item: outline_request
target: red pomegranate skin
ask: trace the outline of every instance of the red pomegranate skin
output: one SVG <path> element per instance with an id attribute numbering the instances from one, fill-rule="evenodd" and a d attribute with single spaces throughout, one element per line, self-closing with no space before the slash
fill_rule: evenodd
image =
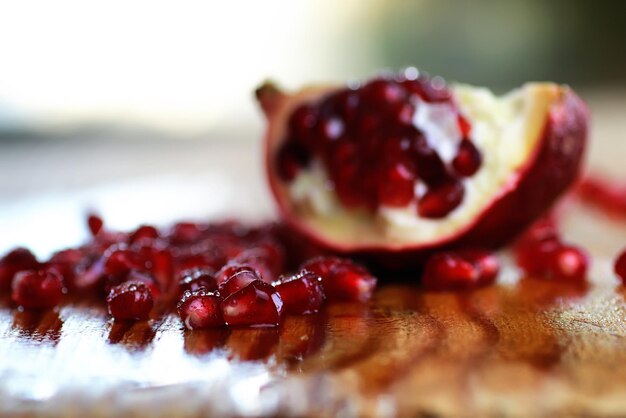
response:
<path id="1" fill-rule="evenodd" d="M 548 211 L 559 198 L 577 179 L 582 165 L 587 140 L 589 113 L 585 104 L 570 88 L 561 88 L 558 98 L 550 107 L 544 127 L 538 143 L 527 161 L 493 199 L 490 205 L 478 215 L 476 219 L 455 235 L 444 239 L 414 246 L 408 245 L 401 248 L 390 248 L 383 246 L 355 248 L 328 242 L 322 237 L 308 230 L 289 212 L 287 198 L 280 191 L 273 174 L 270 138 L 266 140 L 266 163 L 271 187 L 285 223 L 292 229 L 294 234 L 320 248 L 335 254 L 357 256 L 375 265 L 390 269 L 412 269 L 421 267 L 428 257 L 436 252 L 476 247 L 491 249 L 499 248 L 511 241 L 535 220 Z M 266 103 L 264 109 L 278 105 Z"/>

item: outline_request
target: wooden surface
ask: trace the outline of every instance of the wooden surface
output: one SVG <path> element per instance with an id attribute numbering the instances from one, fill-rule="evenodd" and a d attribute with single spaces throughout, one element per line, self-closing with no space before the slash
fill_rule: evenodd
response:
<path id="1" fill-rule="evenodd" d="M 290 317 L 280 329 L 246 329 L 185 332 L 175 315 L 156 322 L 111 323 L 98 303 L 69 301 L 57 311 L 38 313 L 16 311 L 4 298 L 0 303 L 0 409 L 3 413 L 84 416 L 88 414 L 117 415 L 199 416 L 288 414 L 294 415 L 467 416 L 548 416 L 561 415 L 626 416 L 626 291 L 610 276 L 609 255 L 601 253 L 626 237 L 619 224 L 595 218 L 592 231 L 576 226 L 593 216 L 573 207 L 568 223 L 572 240 L 591 233 L 597 239 L 591 285 L 578 287 L 521 277 L 508 263 L 498 285 L 471 292 L 429 293 L 409 284 L 395 283 L 381 286 L 370 305 L 336 304 L 316 316 Z"/>
<path id="2" fill-rule="evenodd" d="M 626 243 L 625 220 L 606 220 L 597 214 L 575 205 L 567 209 L 564 229 L 567 239 L 591 250 L 594 261 L 589 286 L 580 288 L 521 277 L 503 253 L 506 266 L 497 286 L 466 293 L 429 293 L 409 284 L 411 277 L 398 277 L 398 283 L 382 284 L 369 305 L 334 305 L 316 316 L 288 318 L 279 330 L 227 330 L 186 332 L 174 315 L 160 321 L 131 324 L 111 323 L 98 303 L 68 301 L 59 310 L 36 314 L 18 311 L 0 296 L 0 416 L 256 416 L 266 415 L 419 416 L 626 416 L 626 290 L 619 286 L 610 269 L 613 257 Z M 221 217 L 227 214 L 254 218 L 270 216 L 272 208 L 263 185 L 257 149 L 244 142 L 217 147 L 215 142 L 196 141 L 182 145 L 166 141 L 109 143 L 79 139 L 60 143 L 28 143 L 5 148 L 0 153 L 0 250 L 26 243 L 42 256 L 62 246 L 80 242 L 82 213 L 86 207 L 98 207 L 113 227 L 130 228 L 141 221 L 163 223 L 184 217 Z M 601 101 L 595 107 L 594 140 L 591 155 L 592 166 L 624 173 L 623 113 L 626 103 L 623 97 L 618 101 Z"/>

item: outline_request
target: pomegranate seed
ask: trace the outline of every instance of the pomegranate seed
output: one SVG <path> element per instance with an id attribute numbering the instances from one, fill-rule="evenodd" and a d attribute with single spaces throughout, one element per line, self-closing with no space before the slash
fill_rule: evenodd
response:
<path id="1" fill-rule="evenodd" d="M 221 305 L 222 315 L 227 325 L 234 326 L 277 326 L 281 318 L 283 307 L 283 302 L 277 291 L 270 285 L 259 280 L 255 280 L 243 288 L 237 291 L 224 299 Z"/>
<path id="2" fill-rule="evenodd" d="M 30 270 L 18 272 L 13 279 L 12 288 L 12 298 L 15 303 L 28 309 L 46 309 L 51 308 L 59 304 L 64 293 L 66 293 L 61 275 L 54 269 L 44 269 L 42 270 Z"/>
<path id="3" fill-rule="evenodd" d="M 191 330 L 196 329 L 203 329 L 223 326 L 224 324 L 220 307 L 222 299 L 218 293 L 210 292 L 203 288 L 195 291 L 186 290 L 177 306 L 178 313 L 186 328 Z"/>
<path id="4" fill-rule="evenodd" d="M 31 270 L 39 268 L 39 264 L 35 256 L 28 250 L 24 248 L 17 248 L 4 255 L 0 260 L 0 290 L 8 290 L 11 286 L 12 281 L 16 273 L 23 270 Z"/>
<path id="5" fill-rule="evenodd" d="M 320 133 L 321 138 L 326 141 L 332 141 L 336 140 L 342 136 L 344 132 L 344 124 L 342 120 L 335 117 L 330 118 L 321 120 L 319 125 Z"/>
<path id="6" fill-rule="evenodd" d="M 86 257 L 81 250 L 73 249 L 68 249 L 57 252 L 53 255 L 48 262 L 43 265 L 47 268 L 54 269 L 63 277 L 65 283 L 71 288 L 74 284 L 73 282 L 75 278 L 76 271 L 82 263 L 84 263 Z"/>
<path id="7" fill-rule="evenodd" d="M 287 277 L 283 277 L 273 284 L 283 300 L 285 313 L 289 314 L 300 315 L 318 312 L 325 299 L 324 291 L 321 282 L 321 277 L 313 273 L 306 270 L 302 270 L 295 275 Z"/>
<path id="8" fill-rule="evenodd" d="M 223 283 L 231 277 L 236 273 L 240 271 L 247 271 L 257 274 L 256 270 L 252 266 L 235 263 L 228 263 L 222 267 L 215 275 L 216 280 L 219 285 Z"/>
<path id="9" fill-rule="evenodd" d="M 399 161 L 394 164 L 384 167 L 378 185 L 378 200 L 382 205 L 403 207 L 410 203 L 414 197 L 414 189 L 415 177 L 408 165 Z"/>
<path id="10" fill-rule="evenodd" d="M 252 282 L 257 281 L 257 280 L 262 281 L 260 277 L 256 271 L 248 267 L 244 267 L 237 270 L 230 276 L 224 281 L 219 284 L 219 290 L 222 295 L 226 297 L 240 290 L 248 285 Z"/>
<path id="11" fill-rule="evenodd" d="M 159 232 L 155 227 L 147 225 L 143 225 L 138 228 L 130 235 L 129 239 L 129 243 L 132 244 L 144 240 L 154 240 L 159 238 Z"/>
<path id="12" fill-rule="evenodd" d="M 616 274 L 622 282 L 622 284 L 626 285 L 626 250 L 623 250 L 618 257 L 615 262 L 614 266 L 614 270 Z"/>
<path id="13" fill-rule="evenodd" d="M 201 240 L 204 235 L 204 228 L 197 224 L 189 222 L 181 222 L 174 225 L 171 230 L 169 234 L 169 238 L 172 243 L 176 245 L 193 243 Z"/>
<path id="14" fill-rule="evenodd" d="M 422 283 L 426 288 L 438 290 L 455 289 L 467 289 L 475 287 L 479 285 L 481 276 L 481 271 L 478 266 L 458 253 L 448 252 L 436 254 L 430 257 L 425 266 L 422 278 Z"/>
<path id="15" fill-rule="evenodd" d="M 544 275 L 548 269 L 549 260 L 556 251 L 561 248 L 561 244 L 559 240 L 555 238 L 546 238 L 540 240 L 520 243 L 516 249 L 516 263 L 526 274 L 536 276 Z"/>
<path id="16" fill-rule="evenodd" d="M 128 273 L 132 269 L 138 269 L 140 270 L 145 268 L 145 264 L 138 254 L 122 246 L 115 246 L 109 249 L 105 253 L 105 260 L 104 270 L 107 275 L 112 276 L 122 276 Z"/>
<path id="17" fill-rule="evenodd" d="M 192 269 L 186 270 L 181 273 L 181 278 L 179 281 L 179 291 L 181 294 L 187 291 L 193 292 L 203 288 L 207 291 L 213 292 L 217 291 L 218 287 L 213 271 L 205 268 L 196 268 Z"/>
<path id="18" fill-rule="evenodd" d="M 418 202 L 418 212 L 420 216 L 427 218 L 443 218 L 460 205 L 464 196 L 464 190 L 462 185 L 457 181 L 449 181 L 439 186 L 433 187 L 426 192 Z"/>
<path id="19" fill-rule="evenodd" d="M 551 254 L 549 261 L 548 268 L 549 274 L 553 279 L 565 281 L 576 282 L 585 281 L 589 262 L 589 258 L 586 252 L 577 247 L 565 245 L 559 248 Z"/>
<path id="20" fill-rule="evenodd" d="M 417 136 L 412 142 L 412 149 L 415 157 L 417 176 L 428 185 L 437 185 L 447 178 L 446 169 L 444 164 L 437 152 L 430 147 L 423 136 Z"/>
<path id="21" fill-rule="evenodd" d="M 89 230 L 94 237 L 99 234 L 103 227 L 103 220 L 98 216 L 94 214 L 90 214 L 92 215 L 89 215 L 87 221 Z"/>
<path id="22" fill-rule="evenodd" d="M 463 116 L 459 115 L 458 120 L 459 129 L 462 137 L 466 138 L 469 137 L 471 130 L 471 126 L 469 122 Z"/>
<path id="23" fill-rule="evenodd" d="M 110 315 L 117 320 L 139 320 L 148 319 L 151 310 L 154 304 L 153 296 L 149 286 L 142 282 L 138 281 L 128 281 L 112 288 L 109 293 L 106 299 Z"/>
<path id="24" fill-rule="evenodd" d="M 325 293 L 329 300 L 338 300 L 364 302 L 370 299 L 375 288 L 377 280 L 364 268 L 354 263 L 350 260 L 333 257 L 318 257 L 304 263 L 301 267 L 301 269 L 310 271 L 322 278 L 322 283 Z"/>
<path id="25" fill-rule="evenodd" d="M 500 268 L 500 262 L 496 255 L 488 251 L 479 249 L 472 249 L 470 250 L 464 250 L 460 252 L 463 257 L 477 266 L 480 272 L 479 285 L 488 285 L 493 283 L 499 274 Z"/>
<path id="26" fill-rule="evenodd" d="M 368 106 L 377 107 L 383 104 L 389 104 L 396 103 L 404 99 L 405 94 L 402 88 L 392 81 L 384 80 L 375 80 L 365 85 L 362 92 L 362 99 Z"/>
<path id="27" fill-rule="evenodd" d="M 482 162 L 482 156 L 481 154 L 471 141 L 463 140 L 460 144 L 457 154 L 452 163 L 453 166 L 456 173 L 462 176 L 467 177 L 474 175 L 480 167 Z"/>

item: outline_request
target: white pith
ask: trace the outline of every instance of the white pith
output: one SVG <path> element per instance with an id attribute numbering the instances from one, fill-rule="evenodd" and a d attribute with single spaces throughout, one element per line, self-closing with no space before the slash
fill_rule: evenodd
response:
<path id="1" fill-rule="evenodd" d="M 302 170 L 286 189 L 290 200 L 289 210 L 294 212 L 304 227 L 328 240 L 359 247 L 384 246 L 388 248 L 414 246 L 444 239 L 467 227 L 479 214 L 485 210 L 509 182 L 513 182 L 519 174 L 519 169 L 525 164 L 540 138 L 554 91 L 559 87 L 549 84 L 528 84 L 501 97 L 492 94 L 489 90 L 463 85 L 456 85 L 451 87 L 461 112 L 471 125 L 470 137 L 482 154 L 483 160 L 480 168 L 474 175 L 463 180 L 465 195 L 461 204 L 443 219 L 429 219 L 419 217 L 414 203 L 402 208 L 381 206 L 375 213 L 365 210 L 346 209 L 340 204 L 321 163 L 313 161 L 309 168 Z M 454 157 L 460 137 L 454 114 L 437 105 L 419 103 L 414 118 L 415 125 L 424 132 L 431 145 L 447 164 Z M 416 194 L 419 198 L 426 189 L 424 184 L 418 180 L 416 184 Z M 433 115 L 438 115 L 435 122 Z"/>

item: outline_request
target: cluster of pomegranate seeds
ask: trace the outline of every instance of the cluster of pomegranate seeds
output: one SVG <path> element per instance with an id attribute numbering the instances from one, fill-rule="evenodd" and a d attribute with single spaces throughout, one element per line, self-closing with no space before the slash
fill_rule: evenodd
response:
<path id="1" fill-rule="evenodd" d="M 287 274 L 285 250 L 277 228 L 267 225 L 254 228 L 231 222 L 207 224 L 179 223 L 164 231 L 146 224 L 128 233 L 108 231 L 99 216 L 90 215 L 87 224 L 93 238 L 83 246 L 59 251 L 42 264 L 27 249 L 17 248 L 0 259 L 0 282 L 6 290 L 12 289 L 12 299 L 20 306 L 30 309 L 47 309 L 58 305 L 68 290 L 76 295 L 97 292 L 104 296 L 110 315 L 117 320 L 145 320 L 154 317 L 174 304 L 185 326 L 190 329 L 224 326 L 278 326 L 286 314 L 300 315 L 318 312 L 326 300 L 367 301 L 371 296 L 377 281 L 364 268 L 346 259 L 327 257 L 313 259 L 298 268 L 294 274 Z"/>
<path id="2" fill-rule="evenodd" d="M 537 222 L 526 231 L 519 239 L 514 248 L 517 264 L 527 274 L 532 276 L 570 282 L 582 282 L 586 280 L 587 272 L 590 262 L 590 258 L 586 251 L 579 247 L 572 245 L 563 242 L 558 232 L 555 221 L 549 217 Z"/>
<path id="3" fill-rule="evenodd" d="M 486 250 L 474 249 L 469 250 L 462 250 L 437 253 L 429 258 L 425 266 L 422 278 L 422 283 L 428 289 L 439 290 L 470 289 L 489 285 L 494 283 L 500 270 L 500 264 L 498 258 L 492 253 Z"/>
<path id="4" fill-rule="evenodd" d="M 289 118 L 286 139 L 277 152 L 277 171 L 284 181 L 292 181 L 302 168 L 308 167 L 313 159 L 322 162 L 341 202 L 348 207 L 362 207 L 374 210 L 380 206 L 403 207 L 415 202 L 419 216 L 440 219 L 456 208 L 463 201 L 464 189 L 461 179 L 475 174 L 481 166 L 482 156 L 470 138 L 471 125 L 461 115 L 449 91 L 440 79 L 430 79 L 412 70 L 395 76 L 377 78 L 360 86 L 335 92 L 315 103 L 307 103 L 295 109 Z M 459 137 L 449 139 L 458 142 L 456 153 L 452 160 L 446 162 L 430 144 L 426 134 L 415 125 L 416 113 L 420 106 L 443 106 L 457 120 Z"/>

